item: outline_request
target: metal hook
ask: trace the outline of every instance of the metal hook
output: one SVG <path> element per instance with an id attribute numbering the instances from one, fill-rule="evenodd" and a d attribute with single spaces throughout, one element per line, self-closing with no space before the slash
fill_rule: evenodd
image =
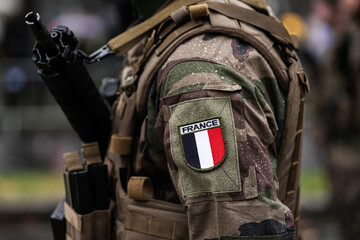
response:
<path id="1" fill-rule="evenodd" d="M 83 57 L 85 62 L 88 63 L 92 63 L 97 62 L 108 56 L 113 55 L 117 52 L 112 50 L 111 50 L 108 45 L 105 45 L 103 46 L 91 54 L 89 56 L 84 53 L 80 51 L 78 51 L 82 56 Z"/>

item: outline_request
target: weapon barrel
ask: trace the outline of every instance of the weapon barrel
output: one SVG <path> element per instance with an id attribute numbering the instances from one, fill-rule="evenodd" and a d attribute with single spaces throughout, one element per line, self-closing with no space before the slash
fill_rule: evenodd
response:
<path id="1" fill-rule="evenodd" d="M 59 51 L 52 39 L 51 35 L 47 28 L 46 27 L 40 20 L 40 16 L 38 13 L 30 12 L 25 16 L 26 24 L 28 25 L 39 44 L 45 51 L 48 56 L 48 57 L 52 57 L 56 56 L 59 52 Z"/>

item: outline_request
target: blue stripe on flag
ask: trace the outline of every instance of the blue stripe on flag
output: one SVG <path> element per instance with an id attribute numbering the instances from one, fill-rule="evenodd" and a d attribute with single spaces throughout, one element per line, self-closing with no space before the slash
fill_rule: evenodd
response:
<path id="1" fill-rule="evenodd" d="M 184 149 L 185 157 L 188 163 L 192 166 L 196 168 L 201 168 L 198 154 L 197 147 L 195 139 L 194 133 L 190 134 L 182 135 L 182 140 Z"/>

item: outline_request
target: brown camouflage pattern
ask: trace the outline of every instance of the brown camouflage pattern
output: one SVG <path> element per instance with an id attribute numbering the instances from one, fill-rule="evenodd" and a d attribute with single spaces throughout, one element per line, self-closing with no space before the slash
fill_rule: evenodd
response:
<path id="1" fill-rule="evenodd" d="M 155 44 L 153 53 L 143 53 L 146 39 L 133 48 L 128 54 L 128 63 L 136 68 L 141 66 L 136 74 L 136 91 L 131 97 L 122 92 L 122 99 L 132 98 L 132 102 L 122 101 L 125 105 L 116 109 L 114 125 L 115 133 L 133 138 L 131 154 L 125 155 L 109 153 L 107 156 L 114 183 L 115 215 L 115 223 L 116 239 L 289 239 L 294 239 L 294 205 L 297 197 L 288 196 L 286 191 L 293 151 L 294 137 L 298 119 L 298 83 L 289 79 L 295 80 L 298 64 L 291 72 L 288 65 L 295 60 L 278 55 L 279 45 L 268 35 L 249 25 L 211 11 L 209 17 L 203 19 L 201 26 L 179 35 L 159 55 L 155 49 L 160 46 Z M 217 100 L 228 103 L 229 109 L 224 116 L 219 113 L 223 124 L 223 118 L 229 120 L 221 127 L 226 151 L 223 162 L 218 167 L 206 172 L 192 172 L 185 168 L 185 162 L 178 161 L 183 154 L 174 154 L 174 150 L 181 150 L 182 144 L 172 144 L 177 136 L 174 132 L 181 121 L 173 121 L 174 116 L 179 116 L 180 120 L 195 119 L 205 113 L 206 117 L 218 107 Z M 154 185 L 154 197 L 147 201 L 137 201 L 129 198 L 126 187 L 128 176 L 148 176 Z M 184 111 L 186 105 L 196 110 L 192 102 L 204 103 L 205 108 L 201 111 Z M 249 9 L 249 6 L 237 0 L 210 0 L 235 4 Z M 219 184 L 213 184 L 220 179 L 224 180 L 224 189 L 218 189 Z M 254 45 L 252 46 L 240 39 L 246 39 Z M 140 221 L 130 221 L 133 215 Z M 236 188 L 230 187 L 233 178 Z M 183 118 L 179 114 L 179 109 L 183 109 Z M 184 228 L 184 221 L 187 221 L 188 227 Z M 229 140 L 235 144 L 229 145 Z M 164 232 L 169 234 L 164 238 Z M 147 42 L 153 44 L 151 39 Z"/>
<path id="2" fill-rule="evenodd" d="M 259 223 L 263 221 L 267 224 L 270 219 L 285 227 L 279 232 L 271 220 L 269 230 L 273 225 L 274 232 L 258 233 L 262 236 L 283 235 L 280 239 L 293 239 L 294 221 L 290 210 L 277 198 L 276 191 L 278 187 L 277 178 L 277 156 L 282 137 L 286 103 L 284 95 L 281 90 L 270 67 L 263 57 L 251 46 L 241 40 L 219 35 L 207 35 L 198 36 L 183 44 L 171 55 L 158 75 L 157 82 L 160 99 L 159 114 L 155 114 L 154 107 L 148 109 L 149 123 L 148 130 L 155 128 L 157 133 L 149 136 L 149 142 L 154 139 L 163 143 L 164 148 L 149 145 L 149 152 L 160 152 L 165 150 L 165 154 L 171 177 L 181 202 L 185 206 L 188 219 L 190 239 L 216 239 L 222 236 L 241 236 L 240 225 L 245 227 L 250 223 Z M 225 193 L 204 192 L 187 195 L 182 195 L 181 173 L 174 161 L 171 149 L 169 122 L 171 115 L 170 107 L 176 104 L 198 99 L 214 98 L 229 97 L 231 103 L 236 136 L 238 158 L 242 190 Z M 193 179 L 201 180 L 201 177 Z"/>

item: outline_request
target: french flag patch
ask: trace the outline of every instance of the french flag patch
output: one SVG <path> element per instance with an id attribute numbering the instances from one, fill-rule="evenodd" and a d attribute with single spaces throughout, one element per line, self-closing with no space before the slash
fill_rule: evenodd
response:
<path id="1" fill-rule="evenodd" d="M 184 152 L 185 158 L 187 162 L 193 169 L 198 170 L 209 170 L 216 166 L 220 164 L 224 158 L 225 154 L 225 150 L 223 138 L 219 118 L 214 118 L 216 119 L 212 119 L 183 126 L 180 127 L 180 133 L 182 141 Z"/>

